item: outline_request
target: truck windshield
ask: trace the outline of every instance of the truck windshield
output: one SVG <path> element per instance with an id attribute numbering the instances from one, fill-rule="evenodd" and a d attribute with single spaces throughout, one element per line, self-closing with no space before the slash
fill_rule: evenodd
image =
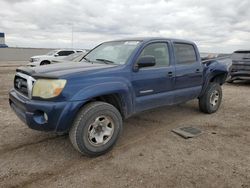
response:
<path id="1" fill-rule="evenodd" d="M 121 65 L 126 63 L 128 59 L 137 46 L 139 45 L 140 41 L 114 41 L 112 42 L 107 42 L 103 43 L 94 49 L 83 58 L 82 61 L 87 61 L 93 63 L 98 63 L 113 64 L 117 64 Z"/>
<path id="2" fill-rule="evenodd" d="M 49 55 L 49 56 L 54 54 L 58 51 L 56 50 L 54 50 L 49 52 L 45 55 Z"/>

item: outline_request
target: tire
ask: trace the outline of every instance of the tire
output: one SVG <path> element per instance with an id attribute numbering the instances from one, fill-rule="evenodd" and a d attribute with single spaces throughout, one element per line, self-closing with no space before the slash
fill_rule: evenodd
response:
<path id="1" fill-rule="evenodd" d="M 91 157 L 95 157 L 103 154 L 107 152 L 112 149 L 116 142 L 119 136 L 122 131 L 122 118 L 120 113 L 115 107 L 108 103 L 97 101 L 99 102 L 92 102 L 85 105 L 79 112 L 69 132 L 69 137 L 71 142 L 75 149 L 79 151 L 81 154 L 86 155 Z"/>
<path id="2" fill-rule="evenodd" d="M 41 66 L 50 64 L 50 62 L 48 61 L 42 61 L 40 64 Z"/>
<path id="3" fill-rule="evenodd" d="M 201 112 L 207 113 L 209 114 L 214 113 L 218 110 L 221 103 L 222 97 L 222 90 L 220 84 L 215 82 L 211 82 L 208 86 L 205 92 L 199 99 L 199 107 Z"/>

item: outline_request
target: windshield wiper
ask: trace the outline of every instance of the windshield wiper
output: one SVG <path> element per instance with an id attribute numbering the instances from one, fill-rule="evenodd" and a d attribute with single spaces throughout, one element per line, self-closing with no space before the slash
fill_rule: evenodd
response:
<path id="1" fill-rule="evenodd" d="M 86 60 L 86 61 L 91 63 L 91 60 L 87 59 L 89 58 L 83 57 L 82 59 Z"/>
<path id="2" fill-rule="evenodd" d="M 100 61 L 101 61 L 105 63 L 106 64 L 114 64 L 116 63 L 110 60 L 98 58 L 98 59 L 95 60 Z"/>

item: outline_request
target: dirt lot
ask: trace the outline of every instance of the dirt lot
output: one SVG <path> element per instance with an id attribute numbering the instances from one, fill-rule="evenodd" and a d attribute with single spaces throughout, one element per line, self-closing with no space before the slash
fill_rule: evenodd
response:
<path id="1" fill-rule="evenodd" d="M 8 104 L 8 90 L 12 87 L 12 83 L 15 66 L 9 67 L 0 65 L 0 117 L 1 121 L 0 128 L 0 187 L 204 187 L 241 187 L 245 188 L 250 187 L 250 83 L 231 84 L 223 86 L 224 97 L 222 105 L 218 113 L 211 115 L 202 114 L 198 110 L 197 101 L 193 101 L 174 107 L 166 107 L 143 113 L 127 120 L 124 125 L 124 131 L 119 141 L 113 150 L 107 154 L 97 158 L 89 158 L 82 156 L 74 150 L 69 141 L 67 136 L 58 136 L 52 133 L 37 132 L 26 127 L 13 113 Z M 193 126 L 201 129 L 204 133 L 198 137 L 186 140 L 172 133 L 171 129 L 181 126 Z"/>

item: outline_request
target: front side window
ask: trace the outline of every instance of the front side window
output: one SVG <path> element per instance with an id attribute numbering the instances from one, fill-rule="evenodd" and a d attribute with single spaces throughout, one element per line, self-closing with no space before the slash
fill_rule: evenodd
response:
<path id="1" fill-rule="evenodd" d="M 62 56 L 67 56 L 74 53 L 74 51 L 61 51 L 57 53 L 59 54 L 57 55 Z"/>
<path id="2" fill-rule="evenodd" d="M 165 66 L 169 66 L 170 62 L 169 57 L 169 52 L 167 43 L 153 43 L 148 45 L 143 49 L 143 50 L 140 55 L 139 58 L 145 56 L 154 56 L 156 61 L 156 62 L 155 66 L 158 67 Z"/>
<path id="3" fill-rule="evenodd" d="M 103 43 L 94 49 L 85 56 L 84 56 L 83 60 L 86 60 L 95 63 L 101 63 L 120 64 L 125 64 L 132 53 L 138 45 L 139 45 L 140 41 L 115 41 L 111 42 L 107 42 Z"/>
<path id="4" fill-rule="evenodd" d="M 182 43 L 174 43 L 174 50 L 176 59 L 176 63 L 179 64 L 191 64 L 196 62 L 197 61 L 196 56 L 195 50 L 193 46 L 194 45 Z"/>

